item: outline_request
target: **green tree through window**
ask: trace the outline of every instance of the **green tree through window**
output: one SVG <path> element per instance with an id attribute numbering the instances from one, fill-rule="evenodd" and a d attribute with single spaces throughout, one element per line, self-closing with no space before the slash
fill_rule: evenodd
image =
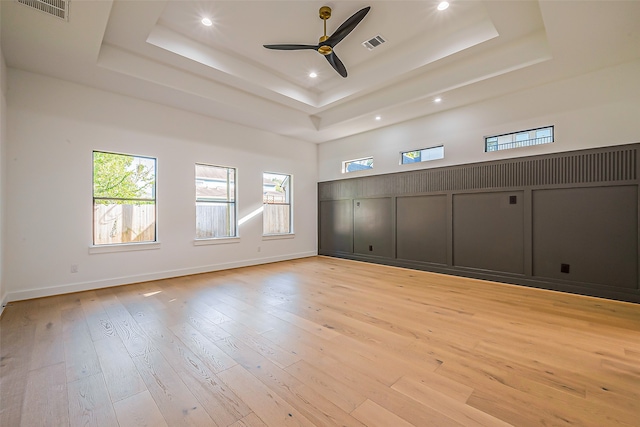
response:
<path id="1" fill-rule="evenodd" d="M 155 176 L 155 163 L 154 159 L 101 152 L 94 152 L 94 173 L 93 177 L 94 193 L 94 198 L 100 198 L 103 203 L 108 202 L 109 199 L 131 199 L 154 198 Z"/>

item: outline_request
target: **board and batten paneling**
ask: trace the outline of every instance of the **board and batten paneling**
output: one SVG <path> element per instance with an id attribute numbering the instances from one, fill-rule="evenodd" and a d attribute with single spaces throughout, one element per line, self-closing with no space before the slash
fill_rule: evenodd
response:
<path id="1" fill-rule="evenodd" d="M 632 289 L 637 288 L 638 278 L 637 260 L 638 248 L 638 193 L 637 186 L 611 186 L 603 187 L 539 190 L 533 192 L 533 271 L 536 276 L 570 280 Z"/>
<path id="2" fill-rule="evenodd" d="M 333 232 L 319 233 L 319 243 L 320 247 L 327 251 L 336 252 L 353 252 L 353 202 L 350 200 L 329 200 L 319 202 L 319 215 L 322 216 L 324 228 Z"/>
<path id="3" fill-rule="evenodd" d="M 640 144 L 619 146 L 382 175 L 356 177 L 318 183 L 320 254 L 439 272 L 629 301 L 640 302 L 639 267 L 639 201 L 638 156 Z"/>
<path id="4" fill-rule="evenodd" d="M 427 196 L 417 196 L 397 197 L 396 202 L 396 216 L 402 220 L 396 222 L 396 240 L 397 258 L 401 259 L 441 264 L 447 264 L 447 195 L 429 195 Z"/>
<path id="5" fill-rule="evenodd" d="M 470 267 L 494 271 L 524 274 L 524 239 L 523 190 L 512 192 L 494 192 L 457 194 L 453 196 L 453 246 L 454 250 L 453 261 L 454 266 Z"/>
<path id="6" fill-rule="evenodd" d="M 356 253 L 389 258 L 393 256 L 392 239 L 393 226 L 392 219 L 392 200 L 389 196 L 385 198 L 357 199 L 354 202 L 354 252 Z"/>

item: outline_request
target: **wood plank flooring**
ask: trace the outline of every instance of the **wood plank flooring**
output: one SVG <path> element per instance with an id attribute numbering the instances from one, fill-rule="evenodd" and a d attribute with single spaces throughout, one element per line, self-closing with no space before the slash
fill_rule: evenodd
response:
<path id="1" fill-rule="evenodd" d="M 0 426 L 182 426 L 255 427 L 314 426 L 393 427 L 418 426 L 640 426 L 640 305 L 323 257 L 311 258 L 12 303 L 6 308 L 0 323 Z"/>

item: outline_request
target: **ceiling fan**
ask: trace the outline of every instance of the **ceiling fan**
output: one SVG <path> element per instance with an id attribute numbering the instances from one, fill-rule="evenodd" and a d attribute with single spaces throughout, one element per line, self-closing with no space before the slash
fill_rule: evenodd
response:
<path id="1" fill-rule="evenodd" d="M 288 44 L 281 44 L 263 45 L 266 49 L 285 50 L 315 50 L 322 54 L 336 71 L 343 77 L 347 78 L 347 71 L 344 65 L 334 52 L 333 48 L 341 41 L 359 24 L 369 11 L 371 7 L 365 7 L 354 14 L 349 18 L 330 36 L 326 36 L 326 22 L 331 16 L 331 8 L 328 6 L 324 6 L 319 9 L 319 17 L 324 21 L 324 34 L 319 40 L 318 45 Z"/>

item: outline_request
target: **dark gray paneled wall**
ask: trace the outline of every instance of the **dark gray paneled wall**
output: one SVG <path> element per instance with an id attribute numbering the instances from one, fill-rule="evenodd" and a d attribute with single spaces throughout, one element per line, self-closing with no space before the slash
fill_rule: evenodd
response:
<path id="1" fill-rule="evenodd" d="M 411 172 L 372 176 L 319 183 L 319 200 L 329 200 L 352 199 L 360 197 L 370 197 L 466 190 L 497 188 L 509 188 L 571 184 L 603 183 L 625 181 L 636 181 L 638 173 L 637 168 L 637 145 L 627 145 L 616 149 L 606 150 L 588 150 L 554 155 L 542 156 L 433 169 L 418 170 Z"/>
<path id="2" fill-rule="evenodd" d="M 323 225 L 326 230 L 331 230 L 331 233 L 319 233 L 319 239 L 320 247 L 331 248 L 332 251 L 339 252 L 353 252 L 353 227 L 354 223 L 353 216 L 353 202 L 350 200 L 329 200 L 320 204 L 320 208 L 319 216 L 323 218 Z"/>
<path id="3" fill-rule="evenodd" d="M 373 198 L 371 199 L 358 199 L 354 200 L 354 213 L 353 217 L 354 229 L 354 252 L 358 254 L 362 254 L 389 258 L 393 256 L 392 237 L 393 228 L 392 215 L 392 198 Z"/>
<path id="4" fill-rule="evenodd" d="M 560 279 L 567 279 L 586 283 L 599 284 L 622 288 L 637 289 L 638 281 L 637 255 L 638 251 L 638 187 L 634 186 L 619 186 L 542 190 L 533 191 L 533 272 L 536 276 Z M 568 271 L 561 272 L 561 264 L 567 265 L 564 270 Z"/>
<path id="5" fill-rule="evenodd" d="M 524 238 L 523 191 L 456 194 L 453 197 L 453 265 L 495 271 L 524 274 Z"/>
<path id="6" fill-rule="evenodd" d="M 361 260 L 617 299 L 640 302 L 639 273 L 639 204 L 638 156 L 640 144 L 622 146 L 468 165 L 355 178 L 319 183 L 319 253 L 323 254 Z"/>
<path id="7" fill-rule="evenodd" d="M 397 197 L 396 202 L 396 215 L 402 221 L 396 221 L 396 246 L 398 259 L 427 262 L 447 265 L 447 195 L 433 195 L 431 196 L 419 196 Z"/>

